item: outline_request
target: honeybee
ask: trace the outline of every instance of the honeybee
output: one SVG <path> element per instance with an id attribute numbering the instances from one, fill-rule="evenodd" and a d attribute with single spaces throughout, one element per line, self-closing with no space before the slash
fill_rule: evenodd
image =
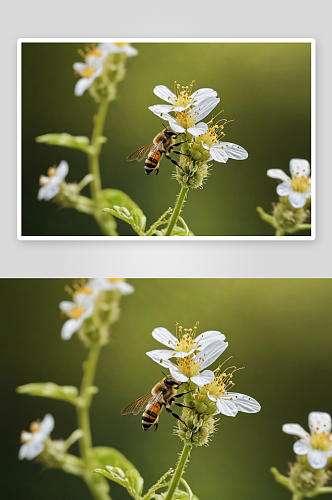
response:
<path id="1" fill-rule="evenodd" d="M 191 155 L 185 155 L 178 151 L 173 151 L 174 147 L 182 144 L 188 141 L 183 141 L 175 144 L 175 140 L 180 134 L 173 131 L 170 127 L 166 127 L 156 135 L 152 142 L 140 148 L 132 153 L 127 157 L 127 161 L 137 160 L 139 162 L 146 157 L 145 164 L 145 171 L 146 175 L 150 175 L 154 170 L 158 175 L 160 162 L 163 156 L 163 155 L 174 164 L 182 170 L 184 169 L 173 159 L 168 154 L 173 153 L 180 155 L 189 156 Z"/>
<path id="2" fill-rule="evenodd" d="M 175 401 L 177 399 L 192 391 L 177 394 L 177 390 L 182 384 L 176 381 L 173 377 L 164 375 L 166 376 L 152 388 L 151 392 L 127 405 L 121 412 L 122 416 L 131 413 L 136 415 L 143 410 L 142 421 L 142 425 L 144 432 L 154 425 L 156 431 L 158 427 L 159 416 L 163 408 L 175 418 L 186 425 L 179 415 L 171 411 L 170 407 L 173 405 L 184 408 L 189 408 L 194 409 L 194 407 L 189 407 Z"/>

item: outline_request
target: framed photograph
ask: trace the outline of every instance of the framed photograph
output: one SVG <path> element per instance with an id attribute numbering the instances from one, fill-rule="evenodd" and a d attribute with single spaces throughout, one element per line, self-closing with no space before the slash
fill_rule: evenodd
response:
<path id="1" fill-rule="evenodd" d="M 22 240 L 133 240 L 162 238 L 228 240 L 314 240 L 316 235 L 315 178 L 315 39 L 292 39 L 60 39 L 18 39 L 18 179 L 17 194 L 18 202 L 17 237 Z"/>

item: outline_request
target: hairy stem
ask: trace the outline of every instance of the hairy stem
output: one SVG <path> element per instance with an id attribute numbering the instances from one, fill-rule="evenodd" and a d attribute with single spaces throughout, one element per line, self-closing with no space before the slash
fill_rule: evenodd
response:
<path id="1" fill-rule="evenodd" d="M 182 187 L 180 192 L 174 209 L 171 217 L 166 231 L 165 236 L 171 236 L 174 228 L 176 224 L 184 203 L 189 189 L 188 188 Z"/>
<path id="2" fill-rule="evenodd" d="M 175 471 L 168 491 L 165 500 L 172 500 L 175 492 L 178 486 L 183 474 L 185 466 L 189 457 L 192 446 L 188 445 L 186 445 L 185 444 Z"/>

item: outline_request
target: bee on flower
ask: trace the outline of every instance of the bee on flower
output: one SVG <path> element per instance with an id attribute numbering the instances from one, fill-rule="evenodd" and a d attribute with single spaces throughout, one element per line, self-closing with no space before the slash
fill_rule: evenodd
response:
<path id="1" fill-rule="evenodd" d="M 152 336 L 161 343 L 172 349 L 166 350 L 154 350 L 146 353 L 150 358 L 164 367 L 168 368 L 173 378 L 180 382 L 186 382 L 191 380 L 197 385 L 201 387 L 213 381 L 214 377 L 214 373 L 210 370 L 203 370 L 212 364 L 224 351 L 228 345 L 223 334 L 217 331 L 208 331 L 196 336 L 198 322 L 193 329 L 184 329 L 176 323 L 176 337 L 164 328 L 157 328 L 152 332 Z M 175 360 L 170 361 L 171 357 Z"/>
<path id="2" fill-rule="evenodd" d="M 278 195 L 282 197 L 288 197 L 289 203 L 296 209 L 303 208 L 306 204 L 307 200 L 311 198 L 311 188 L 310 165 L 308 161 L 303 159 L 292 159 L 290 162 L 291 179 L 286 173 L 280 169 L 270 169 L 266 172 L 269 177 L 281 180 L 282 182 L 278 185 L 276 190 Z"/>
<path id="3" fill-rule="evenodd" d="M 59 193 L 61 189 L 61 185 L 67 175 L 69 171 L 68 163 L 64 160 L 56 167 L 55 165 L 49 168 L 47 172 L 47 176 L 41 174 L 39 181 L 41 187 L 38 192 L 37 199 L 40 200 L 44 199 L 44 200 L 48 201 L 53 198 Z"/>
<path id="4" fill-rule="evenodd" d="M 21 461 L 23 459 L 32 460 L 42 453 L 45 447 L 45 443 L 54 428 L 54 417 L 50 414 L 46 414 L 42 421 L 38 420 L 31 423 L 30 428 L 30 432 L 24 431 L 21 432 L 21 442 L 23 443 L 20 448 L 18 457 Z"/>

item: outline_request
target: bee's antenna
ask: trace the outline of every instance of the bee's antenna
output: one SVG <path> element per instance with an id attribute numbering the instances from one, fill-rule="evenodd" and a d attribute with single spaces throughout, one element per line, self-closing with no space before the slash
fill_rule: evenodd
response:
<path id="1" fill-rule="evenodd" d="M 168 377 L 163 371 L 162 374 L 166 377 Z"/>
<path id="2" fill-rule="evenodd" d="M 163 128 L 167 128 L 167 126 L 165 126 L 163 123 L 161 124 L 165 127 Z"/>

